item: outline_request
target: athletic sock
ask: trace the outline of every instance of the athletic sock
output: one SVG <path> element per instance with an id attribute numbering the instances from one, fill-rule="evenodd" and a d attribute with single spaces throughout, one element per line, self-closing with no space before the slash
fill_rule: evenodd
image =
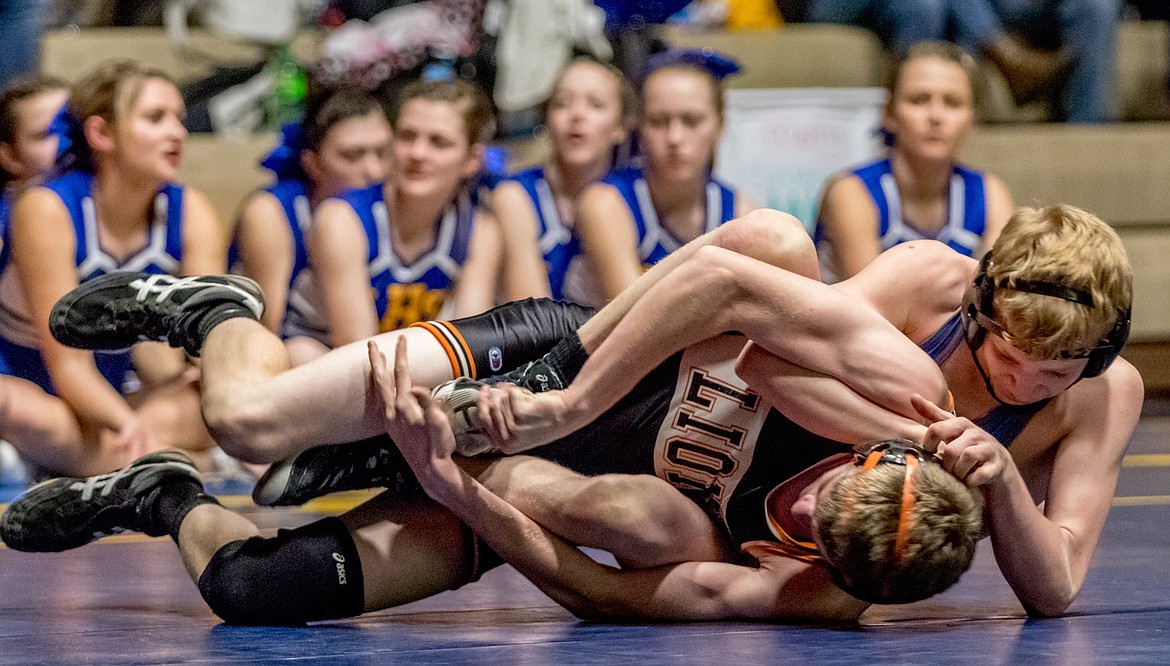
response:
<path id="1" fill-rule="evenodd" d="M 221 323 L 237 317 L 244 317 L 254 320 L 258 320 L 254 312 L 245 306 L 235 302 L 222 302 L 192 313 L 184 319 L 182 329 L 185 339 L 181 344 L 192 357 L 198 357 L 208 335 L 213 328 Z"/>
<path id="2" fill-rule="evenodd" d="M 546 354 L 545 358 L 548 364 L 561 379 L 564 385 L 560 388 L 565 388 L 572 382 L 588 359 L 588 355 L 581 342 L 578 333 L 574 331 L 565 337 Z"/>
<path id="3" fill-rule="evenodd" d="M 208 504 L 223 505 L 214 497 L 206 494 L 201 483 L 192 479 L 183 479 L 156 488 L 151 494 L 144 498 L 139 515 L 143 522 L 142 531 L 150 536 L 160 536 L 167 533 L 178 543 L 180 526 L 187 515 L 198 506 Z"/>

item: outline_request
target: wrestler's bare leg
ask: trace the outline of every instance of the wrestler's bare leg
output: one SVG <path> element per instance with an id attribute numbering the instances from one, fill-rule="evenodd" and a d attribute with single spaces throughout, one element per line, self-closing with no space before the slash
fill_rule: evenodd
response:
<path id="1" fill-rule="evenodd" d="M 379 432 L 378 402 L 370 391 L 368 359 L 363 341 L 344 346 L 300 367 L 292 368 L 283 342 L 258 322 L 242 318 L 230 320 L 212 329 L 202 348 L 204 376 L 203 414 L 211 431 L 225 451 L 248 462 L 273 462 L 315 445 L 357 440 Z M 807 234 L 796 219 L 776 211 L 760 210 L 728 223 L 680 249 L 652 269 L 580 329 L 579 334 L 587 351 L 595 349 L 642 294 L 702 246 L 714 244 L 805 274 L 816 275 L 816 258 Z M 432 386 L 454 378 L 446 354 L 435 338 L 422 329 L 407 329 L 377 336 L 380 349 L 393 354 L 395 336 L 408 336 L 412 374 L 417 385 Z"/>
<path id="2" fill-rule="evenodd" d="M 237 317 L 220 324 L 209 332 L 202 349 L 203 415 L 212 434 L 224 451 L 249 463 L 267 463 L 286 458 L 312 446 L 358 440 L 382 432 L 379 398 L 371 391 L 369 361 L 364 341 L 340 347 L 302 366 L 292 368 L 285 344 L 258 321 Z M 447 356 L 435 338 L 423 329 L 407 329 L 376 335 L 380 347 L 392 355 L 397 337 L 408 337 L 413 377 L 419 385 L 432 386 L 454 378 Z"/>
<path id="3" fill-rule="evenodd" d="M 808 234 L 799 220 L 788 214 L 768 209 L 760 209 L 721 225 L 714 230 L 691 241 L 665 258 L 640 277 L 580 328 L 578 334 L 586 351 L 592 353 L 640 298 L 663 277 L 693 256 L 700 248 L 711 245 L 727 249 L 814 279 L 819 279 L 819 268 L 814 247 Z"/>

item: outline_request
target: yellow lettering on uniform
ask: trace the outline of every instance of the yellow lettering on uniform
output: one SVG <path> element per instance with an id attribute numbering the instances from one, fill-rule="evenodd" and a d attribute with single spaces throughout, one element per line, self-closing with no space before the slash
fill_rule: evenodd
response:
<path id="1" fill-rule="evenodd" d="M 411 284 L 392 284 L 387 289 L 387 307 L 379 325 L 380 332 L 386 332 L 399 329 L 421 321 L 436 319 L 447 297 L 447 290 L 440 289 L 431 290 L 423 283 L 413 283 Z"/>

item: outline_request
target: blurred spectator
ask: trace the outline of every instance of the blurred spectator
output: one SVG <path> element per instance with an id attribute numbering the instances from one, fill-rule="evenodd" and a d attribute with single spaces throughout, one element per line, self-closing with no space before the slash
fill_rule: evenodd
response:
<path id="1" fill-rule="evenodd" d="M 284 319 L 289 290 L 309 262 L 305 240 L 312 218 L 312 210 L 322 201 L 351 189 L 364 188 L 385 181 L 389 167 L 391 128 L 383 110 L 373 97 L 354 87 L 345 86 L 316 92 L 307 103 L 304 123 L 285 125 L 281 142 L 260 164 L 274 172 L 276 183 L 250 195 L 242 204 L 228 263 L 234 271 L 255 279 L 265 293 L 266 307 L 261 321 L 273 331 L 279 333 Z"/>
<path id="2" fill-rule="evenodd" d="M 564 295 L 567 300 L 598 307 L 615 297 L 649 267 L 694 238 L 758 207 L 757 203 L 711 175 L 715 152 L 724 128 L 724 78 L 739 71 L 738 64 L 710 51 L 676 50 L 654 55 L 648 64 L 650 73 L 642 80 L 639 142 L 644 150 L 645 166 L 619 169 L 585 188 L 579 198 L 574 233 L 580 240 L 580 255 L 571 261 L 564 283 Z"/>
<path id="3" fill-rule="evenodd" d="M 154 344 L 134 347 L 133 360 L 128 352 L 97 353 L 67 348 L 51 337 L 47 325 L 50 310 L 60 297 L 80 283 L 112 271 L 132 269 L 153 273 L 192 274 L 223 273 L 226 263 L 222 227 L 204 194 L 177 183 L 187 133 L 181 121 L 185 111 L 177 87 L 165 73 L 127 60 L 107 64 L 81 78 L 70 93 L 67 109 L 53 123 L 58 139 L 57 171 L 45 184 L 25 190 L 14 204 L 5 253 L 9 261 L 0 268 L 0 300 L 6 313 L 0 320 L 0 393 L 7 404 L 1 405 L 0 434 L 28 461 L 53 472 L 74 475 L 110 471 L 149 451 L 178 447 L 199 454 L 214 445 L 200 417 L 194 376 L 178 351 Z M 141 387 L 132 405 L 126 394 L 133 365 Z"/>
<path id="4" fill-rule="evenodd" d="M 945 34 L 951 0 L 808 0 L 808 21 L 816 23 L 833 23 L 855 25 L 867 28 L 874 32 L 888 49 L 894 52 L 897 57 L 903 57 L 912 45 L 920 41 L 941 39 Z"/>
<path id="5" fill-rule="evenodd" d="M 0 89 L 6 89 L 12 80 L 21 76 L 30 76 L 36 74 L 39 68 L 40 46 L 42 36 L 46 23 L 49 0 L 7 0 L 0 2 L 0 47 L 2 54 L 0 58 Z"/>
<path id="6" fill-rule="evenodd" d="M 883 130 L 890 148 L 887 157 L 833 177 L 824 190 L 815 235 L 824 280 L 831 282 L 852 277 L 883 251 L 899 243 L 925 239 L 937 240 L 968 256 L 981 256 L 992 244 L 1014 208 L 1009 190 L 998 178 L 958 164 L 958 156 L 974 126 L 974 59 L 960 47 L 949 42 L 924 42 L 912 47 L 909 55 L 895 66 L 889 86 L 889 97 L 883 113 Z"/>
<path id="7" fill-rule="evenodd" d="M 808 20 L 812 22 L 851 24 L 869 28 L 900 58 L 918 41 L 948 39 L 991 61 L 1002 73 L 1017 104 L 1054 96 L 1054 118 L 1071 122 L 1106 122 L 1117 116 L 1112 97 L 1116 34 L 1121 0 L 901 0 L 808 0 Z"/>
<path id="8" fill-rule="evenodd" d="M 492 116 L 490 102 L 477 86 L 460 78 L 452 81 L 415 82 L 404 89 L 392 117 L 393 178 L 364 189 L 351 190 L 321 203 L 314 213 L 313 223 L 305 237 L 310 269 L 301 273 L 291 288 L 284 327 L 291 358 L 303 363 L 330 348 L 430 319 L 468 316 L 494 305 L 503 250 L 495 216 L 473 204 L 467 181 L 480 169 L 487 136 L 491 134 Z"/>
<path id="9" fill-rule="evenodd" d="M 54 78 L 42 77 L 18 79 L 0 93 L 0 251 L 3 246 L 3 231 L 6 227 L 6 207 L 10 199 L 29 186 L 36 184 L 52 169 L 57 152 L 58 138 L 51 130 L 51 124 L 68 97 L 67 83 Z"/>
<path id="10" fill-rule="evenodd" d="M 1056 84 L 1054 118 L 1071 122 L 1103 122 L 1114 120 L 1118 113 L 1113 98 L 1117 26 L 1121 12 L 1121 0 L 967 0 L 955 5 L 952 17 L 953 39 L 973 53 L 983 53 L 1002 71 L 1016 102 L 1021 103 L 1041 98 Z M 1046 54 L 1034 47 L 1050 50 Z M 1060 79 L 1067 71 L 1067 76 L 1061 84 Z"/>
<path id="11" fill-rule="evenodd" d="M 517 295 L 527 289 L 534 295 L 563 299 L 564 282 L 569 265 L 577 250 L 573 232 L 577 201 L 587 187 L 601 178 L 611 169 L 619 146 L 625 142 L 634 122 L 637 102 L 632 88 L 616 67 L 580 57 L 562 70 L 553 87 L 553 94 L 545 105 L 543 122 L 549 139 L 550 154 L 543 164 L 524 170 L 501 182 L 492 193 L 492 208 L 500 221 L 506 250 L 504 270 L 505 289 Z"/>
<path id="12" fill-rule="evenodd" d="M 1129 12 L 1136 15 L 1139 20 L 1154 20 L 1161 21 L 1166 24 L 1168 40 L 1168 55 L 1170 55 L 1170 3 L 1165 0 L 1126 0 L 1129 7 Z M 1170 120 L 1170 67 L 1167 68 L 1166 92 L 1162 102 L 1162 116 Z"/>

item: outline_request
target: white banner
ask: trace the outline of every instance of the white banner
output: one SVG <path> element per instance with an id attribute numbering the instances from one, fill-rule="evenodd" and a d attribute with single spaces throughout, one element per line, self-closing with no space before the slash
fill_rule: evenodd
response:
<path id="1" fill-rule="evenodd" d="M 874 159 L 882 153 L 883 146 L 879 133 L 882 106 L 887 92 L 880 88 L 812 88 L 808 89 L 735 89 L 727 91 L 726 129 L 717 153 L 716 172 L 720 178 L 751 196 L 766 207 L 782 210 L 799 218 L 810 232 L 813 228 L 821 190 L 827 178 L 836 171 Z"/>

